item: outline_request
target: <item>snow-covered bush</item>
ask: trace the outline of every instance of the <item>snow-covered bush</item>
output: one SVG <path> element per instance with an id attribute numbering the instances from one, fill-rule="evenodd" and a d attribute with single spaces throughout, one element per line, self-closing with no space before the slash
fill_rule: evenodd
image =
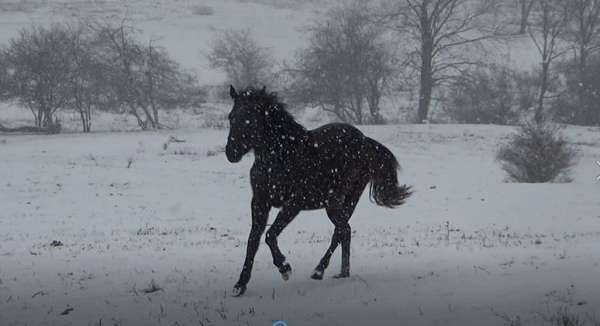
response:
<path id="1" fill-rule="evenodd" d="M 497 155 L 497 159 L 501 162 L 503 169 L 507 172 L 510 179 L 516 182 L 538 183 L 556 181 L 563 181 L 568 180 L 568 174 L 570 167 L 574 165 L 576 154 L 575 150 L 569 145 L 563 136 L 559 126 L 548 123 L 530 123 L 522 124 L 518 133 L 511 136 L 509 142 L 500 148 Z"/>

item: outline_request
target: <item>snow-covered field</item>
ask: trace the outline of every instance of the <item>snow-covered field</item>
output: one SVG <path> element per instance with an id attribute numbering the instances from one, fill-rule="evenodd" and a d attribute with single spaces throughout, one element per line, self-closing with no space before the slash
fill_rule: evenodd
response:
<path id="1" fill-rule="evenodd" d="M 555 313 L 574 313 L 590 325 L 600 320 L 600 181 L 595 181 L 600 172 L 600 128 L 569 127 L 564 132 L 579 151 L 579 163 L 573 168 L 571 184 L 509 184 L 494 157 L 498 146 L 513 129 L 508 127 L 457 125 L 399 125 L 360 127 L 365 133 L 390 147 L 404 166 L 400 181 L 413 185 L 417 191 L 407 204 L 393 211 L 373 205 L 364 195 L 352 219 L 352 277 L 341 281 L 329 278 L 340 269 L 338 251 L 322 282 L 308 278 L 327 247 L 333 230 L 323 211 L 303 212 L 281 235 L 279 243 L 295 271 L 290 281 L 284 283 L 273 264 L 268 248 L 262 243 L 247 293 L 239 299 L 229 295 L 241 269 L 250 222 L 250 190 L 248 176 L 252 154 L 236 165 L 227 163 L 223 151 L 227 131 L 205 128 L 206 122 L 222 123 L 224 104 L 208 104 L 194 113 L 173 112 L 163 120 L 167 125 L 186 129 L 155 132 L 113 132 L 137 128 L 127 117 L 104 114 L 95 115 L 92 135 L 73 134 L 79 127 L 77 117 L 66 112 L 58 113 L 67 133 L 53 136 L 0 135 L 0 325 L 271 325 L 274 320 L 285 320 L 290 325 L 546 325 Z M 267 0 L 79 0 L 0 0 L 0 44 L 5 44 L 23 27 L 60 21 L 130 18 L 145 40 L 156 39 L 181 64 L 195 73 L 202 84 L 216 85 L 224 79 L 222 73 L 208 69 L 205 54 L 216 31 L 250 28 L 278 60 L 291 60 L 295 51 L 306 43 L 302 29 L 327 8 L 323 1 Z M 494 53 L 499 61 L 526 69 L 537 61 L 537 54 L 526 37 L 498 46 Z M 1 102 L 0 123 L 8 126 L 31 124 L 29 111 Z M 163 146 L 171 135 L 187 141 Z M 307 113 L 312 126 L 323 118 Z"/>
<path id="2" fill-rule="evenodd" d="M 512 129 L 503 127 L 456 125 L 400 125 L 362 128 L 364 132 L 391 147 L 403 165 L 401 181 L 414 185 L 417 191 L 407 204 L 394 211 L 375 206 L 364 195 L 353 217 L 352 277 L 341 281 L 329 277 L 339 270 L 339 251 L 321 282 L 308 277 L 327 247 L 333 230 L 323 211 L 303 212 L 281 235 L 280 244 L 295 271 L 290 281 L 282 281 L 264 244 L 260 248 L 247 294 L 240 298 L 230 297 L 230 290 L 237 279 L 245 252 L 245 241 L 250 228 L 250 192 L 248 175 L 252 154 L 236 165 L 228 164 L 222 151 L 226 136 L 225 130 L 201 129 L 151 133 L 97 133 L 89 135 L 26 136 L 0 135 L 0 325 L 271 325 L 273 320 L 284 319 L 291 325 L 365 325 L 370 324 L 417 325 L 503 325 L 518 315 L 523 325 L 544 325 L 544 317 L 565 308 L 584 316 L 600 311 L 600 184 L 595 180 L 600 170 L 594 162 L 600 159 L 600 129 L 570 127 L 565 132 L 580 151 L 579 163 L 573 169 L 574 182 L 561 184 L 517 184 L 504 182 L 504 176 L 494 158 L 495 149 Z M 183 139 L 187 142 L 162 147 L 170 135 Z M 146 294 L 156 284 L 157 291 Z M 50 245 L 56 239 L 62 246 Z"/>

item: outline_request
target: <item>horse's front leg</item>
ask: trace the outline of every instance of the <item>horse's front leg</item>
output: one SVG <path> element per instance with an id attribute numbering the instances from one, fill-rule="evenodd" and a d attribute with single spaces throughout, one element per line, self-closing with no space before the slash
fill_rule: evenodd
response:
<path id="1" fill-rule="evenodd" d="M 275 220 L 269 229 L 266 234 L 266 242 L 270 248 L 273 258 L 273 262 L 281 274 L 283 279 L 287 281 L 289 278 L 292 270 L 290 264 L 286 262 L 285 256 L 281 252 L 278 246 L 277 238 L 286 226 L 298 215 L 300 211 L 298 208 L 284 205 L 278 214 Z"/>
<path id="2" fill-rule="evenodd" d="M 241 296 L 246 290 L 247 284 L 250 279 L 255 256 L 258 249 L 261 237 L 265 230 L 270 209 L 270 205 L 266 202 L 255 197 L 253 197 L 251 206 L 252 210 L 252 225 L 247 244 L 246 256 L 239 280 L 235 285 L 232 292 L 233 296 Z"/>

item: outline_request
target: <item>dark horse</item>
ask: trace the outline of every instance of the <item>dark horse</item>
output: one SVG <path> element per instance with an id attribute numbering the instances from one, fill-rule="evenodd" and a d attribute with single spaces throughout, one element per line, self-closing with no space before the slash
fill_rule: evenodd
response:
<path id="1" fill-rule="evenodd" d="M 226 150 L 227 159 L 234 163 L 239 162 L 250 150 L 254 150 L 255 160 L 250 172 L 250 177 L 253 194 L 251 206 L 252 214 L 252 225 L 247 245 L 247 253 L 240 277 L 233 290 L 233 296 L 239 296 L 245 292 L 261 237 L 266 228 L 269 212 L 272 207 L 281 208 L 266 235 L 266 241 L 272 253 L 274 263 L 284 280 L 288 280 L 291 273 L 291 267 L 278 247 L 277 237 L 290 222 L 303 210 L 325 209 L 328 217 L 335 227 L 331 243 L 311 277 L 318 280 L 322 279 L 333 253 L 340 243 L 342 248 L 341 273 L 335 277 L 341 278 L 348 277 L 350 272 L 350 247 L 351 229 L 348 222 L 366 185 L 371 181 L 370 196 L 380 206 L 395 207 L 402 204 L 411 194 L 410 187 L 398 185 L 397 174 L 399 164 L 391 151 L 377 141 L 365 136 L 353 126 L 341 123 L 329 124 L 313 130 L 307 130 L 290 115 L 274 93 L 249 88 L 238 93 L 232 85 L 229 92 L 235 103 L 229 116 L 230 128 Z"/>

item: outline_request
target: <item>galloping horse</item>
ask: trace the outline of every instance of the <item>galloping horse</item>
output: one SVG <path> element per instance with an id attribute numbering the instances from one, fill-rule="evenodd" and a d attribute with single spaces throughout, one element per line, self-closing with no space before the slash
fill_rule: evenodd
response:
<path id="1" fill-rule="evenodd" d="M 269 212 L 272 207 L 281 208 L 266 235 L 266 242 L 271 251 L 274 263 L 285 281 L 289 279 L 292 269 L 277 245 L 277 237 L 292 220 L 303 210 L 325 209 L 328 217 L 335 227 L 330 245 L 312 274 L 312 279 L 321 280 L 332 255 L 340 243 L 342 248 L 341 273 L 334 277 L 343 278 L 350 276 L 350 245 L 351 231 L 349 220 L 366 186 L 370 182 L 370 197 L 376 204 L 392 208 L 403 204 L 411 193 L 410 187 L 398 184 L 397 175 L 399 164 L 390 150 L 376 141 L 364 135 L 356 127 L 341 123 L 328 124 L 313 130 L 308 130 L 294 120 L 274 93 L 268 93 L 265 88 L 258 90 L 250 87 L 238 93 L 231 85 L 230 95 L 234 102 L 233 108 L 229 115 L 230 128 L 226 149 L 227 159 L 233 163 L 239 162 L 245 154 L 253 149 L 255 160 L 250 172 L 250 177 L 253 194 L 251 205 L 252 215 L 252 225 L 247 245 L 246 257 L 240 277 L 232 292 L 233 296 L 240 296 L 245 292 L 261 237 L 266 228 Z"/>

